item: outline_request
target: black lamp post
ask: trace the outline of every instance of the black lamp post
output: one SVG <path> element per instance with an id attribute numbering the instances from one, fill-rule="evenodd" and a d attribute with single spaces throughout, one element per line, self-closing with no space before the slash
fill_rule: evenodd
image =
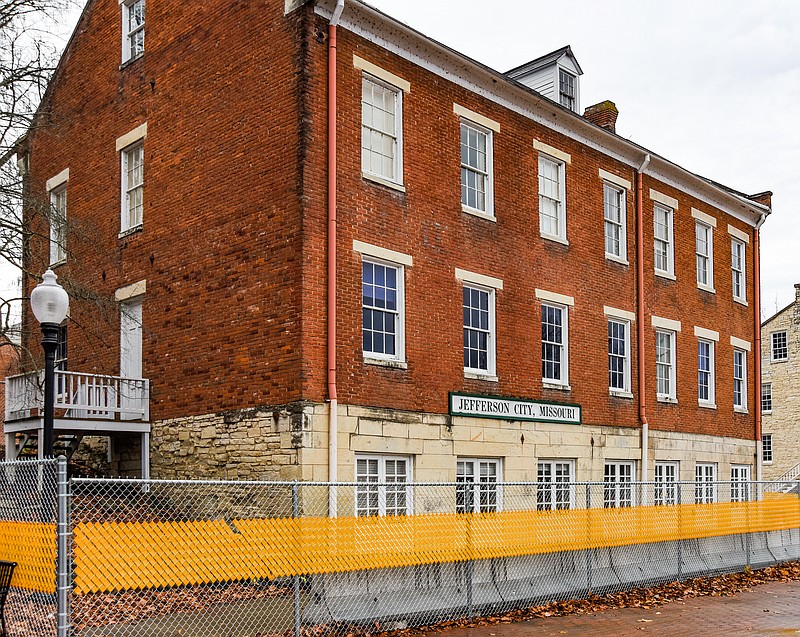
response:
<path id="1" fill-rule="evenodd" d="M 48 269 L 43 276 L 42 282 L 31 291 L 31 308 L 41 327 L 43 336 L 42 343 L 45 355 L 45 379 L 43 433 L 43 452 L 46 457 L 52 457 L 54 452 L 54 413 L 55 391 L 55 356 L 58 344 L 58 334 L 60 325 L 66 317 L 69 310 L 69 298 L 63 287 L 56 282 L 57 277 L 53 271 Z"/>

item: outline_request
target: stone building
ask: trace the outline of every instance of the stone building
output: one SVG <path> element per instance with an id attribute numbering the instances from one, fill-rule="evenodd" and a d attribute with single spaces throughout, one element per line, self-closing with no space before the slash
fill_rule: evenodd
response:
<path id="1" fill-rule="evenodd" d="M 747 195 L 704 178 L 616 134 L 617 107 L 608 100 L 581 110 L 579 64 L 569 47 L 500 73 L 429 38 L 358 0 L 156 3 L 139 0 L 89 1 L 45 97 L 47 126 L 33 129 L 18 149 L 30 190 L 61 211 L 53 220 L 51 244 L 32 236 L 29 264 L 52 268 L 72 289 L 92 290 L 104 303 L 73 302 L 70 322 L 96 331 L 70 329 L 69 362 L 77 404 L 59 411 L 60 432 L 106 435 L 113 470 L 158 476 L 367 481 L 632 480 L 712 480 L 754 475 L 758 469 L 757 361 L 750 356 L 758 341 L 758 228 L 770 211 L 770 192 Z M 36 430 L 35 409 L 20 401 L 15 430 Z M 99 374 L 109 375 L 109 389 L 87 390 Z"/>
<path id="2" fill-rule="evenodd" d="M 796 284 L 794 301 L 761 324 L 762 338 L 761 352 L 762 362 L 761 409 L 763 421 L 762 430 L 764 478 L 770 480 L 787 479 L 796 480 L 800 475 L 798 468 L 800 461 L 800 284 Z"/>

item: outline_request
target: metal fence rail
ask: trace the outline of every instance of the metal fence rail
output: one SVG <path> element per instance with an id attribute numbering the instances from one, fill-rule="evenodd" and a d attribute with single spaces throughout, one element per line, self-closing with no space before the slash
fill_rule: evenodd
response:
<path id="1" fill-rule="evenodd" d="M 800 499 L 795 485 L 751 482 L 462 483 L 305 483 L 67 479 L 64 459 L 0 464 L 0 558 L 19 562 L 6 611 L 12 636 L 99 637 L 155 636 L 250 637 L 347 634 L 433 623 L 665 581 L 739 570 L 800 558 Z"/>

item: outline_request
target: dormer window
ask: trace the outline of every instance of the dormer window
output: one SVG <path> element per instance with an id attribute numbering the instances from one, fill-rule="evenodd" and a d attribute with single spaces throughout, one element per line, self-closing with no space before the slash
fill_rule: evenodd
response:
<path id="1" fill-rule="evenodd" d="M 559 96 L 561 105 L 574 111 L 576 106 L 576 77 L 562 69 L 559 69 Z"/>

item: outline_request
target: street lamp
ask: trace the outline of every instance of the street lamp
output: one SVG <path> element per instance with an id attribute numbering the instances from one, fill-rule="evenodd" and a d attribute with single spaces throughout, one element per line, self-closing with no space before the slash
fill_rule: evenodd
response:
<path id="1" fill-rule="evenodd" d="M 56 282 L 57 275 L 49 268 L 44 274 L 41 282 L 32 290 L 30 300 L 32 310 L 41 327 L 43 337 L 42 344 L 45 355 L 45 381 L 43 438 L 43 452 L 46 457 L 53 457 L 54 448 L 54 442 L 55 356 L 58 344 L 59 327 L 66 317 L 69 310 L 69 298 L 63 287 Z"/>

